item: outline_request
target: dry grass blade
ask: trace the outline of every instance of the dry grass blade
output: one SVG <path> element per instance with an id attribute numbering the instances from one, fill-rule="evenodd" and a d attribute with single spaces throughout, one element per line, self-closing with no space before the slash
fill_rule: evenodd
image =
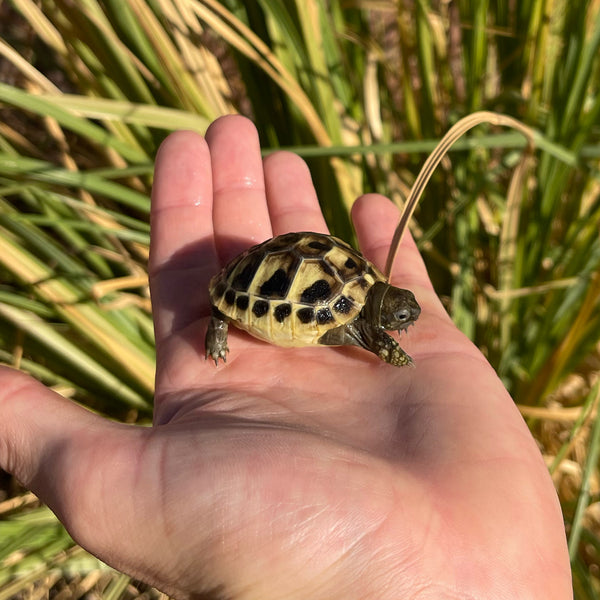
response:
<path id="1" fill-rule="evenodd" d="M 29 0 L 13 0 L 13 2 L 25 17 L 45 43 L 60 55 L 66 55 L 68 50 L 61 35 L 35 1 Z"/>
<path id="2" fill-rule="evenodd" d="M 212 120 L 218 115 L 215 107 L 209 105 L 198 89 L 178 50 L 172 42 L 169 35 L 157 18 L 147 3 L 142 0 L 128 0 L 128 3 L 151 43 L 162 65 L 164 65 L 163 74 L 168 80 L 183 108 L 191 112 L 196 111 Z"/>
<path id="3" fill-rule="evenodd" d="M 39 71 L 36 69 L 13 48 L 3 40 L 0 39 L 0 54 L 16 67 L 31 84 L 47 93 L 56 94 L 60 94 L 60 90 Z"/>
<path id="4" fill-rule="evenodd" d="M 264 70 L 290 97 L 295 105 L 305 118 L 319 144 L 327 146 L 331 144 L 330 136 L 309 99 L 298 83 L 285 68 L 265 43 L 244 24 L 215 0 L 207 0 L 203 3 L 189 0 L 189 5 L 192 11 L 226 41 Z"/>
<path id="5" fill-rule="evenodd" d="M 501 323 L 499 345 L 504 348 L 509 347 L 511 330 L 513 325 L 514 314 L 510 312 L 511 293 L 515 288 L 514 276 L 516 255 L 518 246 L 517 241 L 519 229 L 520 210 L 525 196 L 524 191 L 528 175 L 532 174 L 533 166 L 533 160 L 531 154 L 533 148 L 529 147 L 524 154 L 522 159 L 515 169 L 508 189 L 506 208 L 499 239 L 498 268 L 498 291 L 500 299 L 499 308 Z"/>
<path id="6" fill-rule="evenodd" d="M 415 181 L 408 197 L 390 246 L 385 269 L 385 275 L 389 279 L 397 252 L 408 224 L 415 210 L 423 192 L 435 169 L 442 160 L 452 145 L 468 130 L 482 123 L 512 127 L 521 132 L 532 145 L 534 138 L 534 134 L 532 130 L 513 118 L 503 115 L 486 111 L 481 111 L 467 116 L 456 123 L 445 135 L 434 150 L 428 157 Z"/>
<path id="7" fill-rule="evenodd" d="M 212 114 L 218 115 L 234 112 L 235 109 L 230 100 L 232 93 L 231 88 L 216 57 L 202 44 L 197 43 L 205 33 L 201 25 L 194 15 L 187 2 L 178 0 L 159 0 L 159 5 L 176 43 L 186 68 L 192 75 L 196 82 L 200 96 L 211 106 Z"/>

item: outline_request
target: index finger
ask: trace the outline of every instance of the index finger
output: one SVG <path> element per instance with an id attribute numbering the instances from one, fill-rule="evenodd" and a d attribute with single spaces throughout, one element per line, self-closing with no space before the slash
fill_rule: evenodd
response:
<path id="1" fill-rule="evenodd" d="M 218 270 L 218 261 L 214 242 L 212 218 L 213 198 L 211 161 L 208 146 L 202 136 L 190 131 L 181 131 L 170 135 L 162 144 L 156 159 L 155 176 L 152 194 L 151 223 L 151 240 L 149 272 L 157 341 L 201 316 L 208 314 L 209 306 L 207 289 L 210 277 Z"/>

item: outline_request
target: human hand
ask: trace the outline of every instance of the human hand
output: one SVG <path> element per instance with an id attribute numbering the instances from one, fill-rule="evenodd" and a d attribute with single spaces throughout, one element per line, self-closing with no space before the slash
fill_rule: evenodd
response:
<path id="1" fill-rule="evenodd" d="M 512 401 L 483 355 L 454 327 L 433 290 L 413 241 L 406 239 L 396 261 L 391 283 L 413 290 L 422 309 L 420 320 L 400 342 L 415 361 L 416 368 L 394 368 L 359 348 L 279 348 L 258 341 L 231 326 L 227 366 L 204 360 L 204 336 L 209 313 L 208 279 L 241 250 L 274 235 L 294 230 L 327 231 L 306 166 L 294 155 L 279 152 L 261 161 L 255 128 L 242 117 L 230 116 L 213 123 L 204 139 L 188 131 L 170 135 L 158 154 L 153 195 L 150 273 L 157 346 L 157 370 L 154 427 L 142 428 L 109 422 L 63 399 L 25 375 L 8 368 L 0 368 L 0 463 L 48 503 L 78 542 L 108 563 L 179 598 L 271 599 L 529 598 L 570 599 L 571 581 L 560 509 L 544 461 Z M 378 195 L 368 195 L 357 200 L 352 215 L 363 254 L 382 268 L 398 216 L 393 204 Z"/>

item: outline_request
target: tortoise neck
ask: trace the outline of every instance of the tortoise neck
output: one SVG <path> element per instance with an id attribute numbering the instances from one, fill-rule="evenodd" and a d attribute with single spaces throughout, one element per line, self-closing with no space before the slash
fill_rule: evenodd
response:
<path id="1" fill-rule="evenodd" d="M 366 321 L 371 325 L 375 327 L 381 326 L 381 315 L 385 296 L 389 289 L 389 284 L 378 281 L 368 291 L 364 306 L 361 312 L 361 314 Z"/>

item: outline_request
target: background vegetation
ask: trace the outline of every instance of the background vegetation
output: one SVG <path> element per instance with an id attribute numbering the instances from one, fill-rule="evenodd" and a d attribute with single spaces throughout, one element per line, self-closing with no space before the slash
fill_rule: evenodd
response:
<path id="1" fill-rule="evenodd" d="M 517 2 L 410 0 L 201 0 L 0 0 L 0 361 L 26 370 L 69 398 L 117 419 L 147 423 L 151 416 L 154 350 L 146 272 L 149 200 L 153 159 L 160 142 L 171 129 L 190 128 L 203 132 L 213 118 L 235 110 L 255 119 L 265 148 L 291 147 L 307 158 L 329 225 L 338 236 L 353 239 L 347 211 L 358 193 L 379 190 L 401 203 L 427 153 L 455 121 L 474 110 L 493 110 L 513 116 L 539 132 L 542 149 L 525 157 L 520 133 L 480 127 L 448 156 L 430 184 L 412 225 L 437 288 L 456 322 L 485 352 L 517 402 L 545 456 L 561 499 L 571 551 L 576 598 L 600 598 L 599 375 L 600 369 L 600 93 L 600 1 L 524 0 Z M 158 594 L 105 567 L 74 545 L 53 515 L 7 474 L 0 476 L 0 598 L 79 597 L 128 598 Z M 524 162 L 523 177 L 513 177 L 515 166 Z"/>

